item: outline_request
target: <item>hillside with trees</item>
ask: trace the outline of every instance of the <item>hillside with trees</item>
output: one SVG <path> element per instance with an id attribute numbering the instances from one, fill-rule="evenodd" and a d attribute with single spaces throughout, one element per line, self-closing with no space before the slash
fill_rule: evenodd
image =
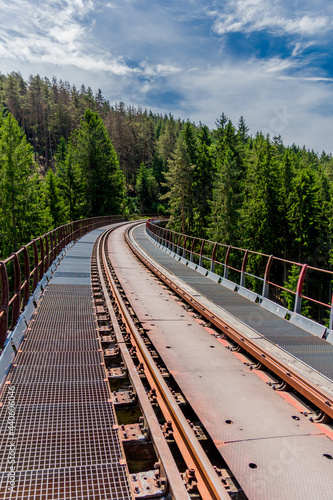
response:
<path id="1" fill-rule="evenodd" d="M 17 73 L 0 76 L 0 258 L 5 257 L 35 236 L 63 223 L 83 217 L 121 213 L 157 213 L 170 215 L 169 224 L 173 229 L 240 247 L 246 248 L 321 267 L 328 267 L 332 257 L 333 155 L 308 150 L 305 146 L 284 146 L 282 138 L 265 136 L 260 132 L 251 137 L 243 116 L 235 126 L 222 112 L 213 130 L 202 124 L 197 125 L 166 115 L 155 114 L 150 111 L 128 107 L 123 103 L 111 105 L 99 89 L 96 95 L 83 85 L 78 89 L 66 82 L 31 76 L 27 82 Z"/>

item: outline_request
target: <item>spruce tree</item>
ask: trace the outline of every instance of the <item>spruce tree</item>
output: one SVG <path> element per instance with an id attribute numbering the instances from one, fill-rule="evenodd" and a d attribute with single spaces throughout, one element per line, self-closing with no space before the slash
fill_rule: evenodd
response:
<path id="1" fill-rule="evenodd" d="M 164 197 L 169 199 L 169 204 L 171 216 L 170 223 L 176 229 L 180 230 L 185 234 L 189 229 L 189 223 L 192 219 L 193 197 L 193 191 L 192 187 L 193 181 L 193 174 L 194 166 L 191 162 L 188 152 L 186 142 L 183 134 L 180 134 L 177 140 L 175 151 L 172 155 L 172 157 L 168 162 L 169 169 L 165 176 L 169 190 Z"/>
<path id="2" fill-rule="evenodd" d="M 136 181 L 137 201 L 138 208 L 140 213 L 146 214 L 154 212 L 157 210 L 158 198 L 158 186 L 152 170 L 147 167 L 144 163 L 141 163 Z"/>
<path id="3" fill-rule="evenodd" d="M 45 201 L 50 213 L 52 220 L 52 225 L 54 228 L 65 222 L 64 217 L 64 205 L 60 193 L 58 186 L 58 181 L 55 175 L 51 169 L 49 169 L 45 179 Z"/>
<path id="4" fill-rule="evenodd" d="M 203 126 L 198 135 L 198 144 L 196 154 L 196 162 L 193 171 L 193 189 L 194 233 L 200 237 L 206 237 L 206 233 L 211 209 L 210 202 L 212 198 L 213 186 L 213 182 L 215 173 L 215 169 L 213 165 L 213 160 L 210 147 L 212 140 L 207 126 Z"/>
<path id="5" fill-rule="evenodd" d="M 48 222 L 45 212 L 41 206 L 38 207 L 38 193 L 39 189 L 38 180 L 35 175 L 35 166 L 33 161 L 32 148 L 27 142 L 25 135 L 12 115 L 9 113 L 5 118 L 0 117 L 0 253 L 2 257 L 7 256 L 12 252 L 17 250 L 25 243 L 29 242 L 32 236 L 39 234 L 39 229 L 44 229 Z"/>
<path id="6" fill-rule="evenodd" d="M 70 142 L 74 161 L 80 170 L 83 192 L 82 216 L 91 217 L 95 216 L 115 214 L 121 212 L 124 200 L 124 186 L 123 177 L 118 164 L 117 156 L 102 120 L 98 115 L 89 109 L 87 109 L 79 129 L 72 137 Z"/>

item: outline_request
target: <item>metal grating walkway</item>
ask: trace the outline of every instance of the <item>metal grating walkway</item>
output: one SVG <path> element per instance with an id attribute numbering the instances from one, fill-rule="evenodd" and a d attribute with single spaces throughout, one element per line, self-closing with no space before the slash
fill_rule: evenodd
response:
<path id="1" fill-rule="evenodd" d="M 72 248 L 59 267 L 47 288 L 16 357 L 0 399 L 0 498 L 11 500 L 63 500 L 67 499 L 128 500 L 132 498 L 128 482 L 126 468 L 117 430 L 113 428 L 116 421 L 104 368 L 94 317 L 90 285 L 90 258 L 92 246 L 100 229 L 83 238 Z M 10 402 L 15 397 L 14 429 L 8 427 Z M 15 478 L 12 489 L 10 470 L 13 455 L 15 459 Z M 76 267 L 75 257 L 79 258 L 80 274 L 72 272 Z M 82 269 L 83 257 L 87 257 L 84 263 L 86 270 Z"/>
<path id="2" fill-rule="evenodd" d="M 172 273 L 197 290 L 199 294 L 203 295 L 218 305 L 248 326 L 322 374 L 333 381 L 333 345 L 313 335 L 268 311 L 236 293 L 202 275 L 174 259 L 154 245 L 146 236 L 144 225 L 140 225 L 135 229 L 134 234 L 138 242 L 148 254 Z"/>

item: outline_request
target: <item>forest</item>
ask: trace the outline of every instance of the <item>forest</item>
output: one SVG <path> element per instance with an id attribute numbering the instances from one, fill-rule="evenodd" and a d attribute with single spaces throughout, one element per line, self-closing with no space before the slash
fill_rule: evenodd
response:
<path id="1" fill-rule="evenodd" d="M 123 103 L 112 104 L 104 98 L 99 88 L 95 96 L 90 87 L 77 88 L 66 81 L 31 76 L 26 82 L 18 72 L 0 76 L 0 258 L 4 258 L 38 235 L 69 221 L 92 216 L 125 213 L 165 214 L 169 216 L 169 227 L 178 231 L 316 266 L 329 268 L 332 263 L 333 158 L 331 153 L 319 153 L 297 145 L 285 146 L 282 137 L 265 136 L 259 131 L 252 137 L 243 117 L 235 124 L 222 112 L 216 120 L 215 128 L 211 130 L 202 123 L 197 124 L 175 118 L 171 114 L 163 116 L 148 110 L 127 106 Z"/>

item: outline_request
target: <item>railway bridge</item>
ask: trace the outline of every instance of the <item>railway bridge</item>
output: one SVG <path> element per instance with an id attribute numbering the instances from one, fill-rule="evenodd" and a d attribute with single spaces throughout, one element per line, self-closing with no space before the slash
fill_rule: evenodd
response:
<path id="1" fill-rule="evenodd" d="M 104 500 L 160 498 L 166 500 L 248 499 L 252 500 L 333 499 L 333 346 L 332 301 L 311 296 L 307 282 L 323 275 L 329 295 L 332 273 L 242 249 L 238 249 L 168 231 L 156 220 L 127 222 L 115 217 L 80 221 L 60 228 L 31 243 L 0 264 L 1 288 L 0 335 L 3 347 L 0 362 L 0 447 L 0 498 L 34 500 L 97 499 Z M 297 290 L 289 290 L 276 279 L 288 266 L 298 268 Z M 321 311 L 319 322 L 302 315 L 305 302 Z M 293 296 L 293 310 L 287 309 L 279 299 L 282 292 Z M 250 266 L 261 261 L 262 276 Z"/>

